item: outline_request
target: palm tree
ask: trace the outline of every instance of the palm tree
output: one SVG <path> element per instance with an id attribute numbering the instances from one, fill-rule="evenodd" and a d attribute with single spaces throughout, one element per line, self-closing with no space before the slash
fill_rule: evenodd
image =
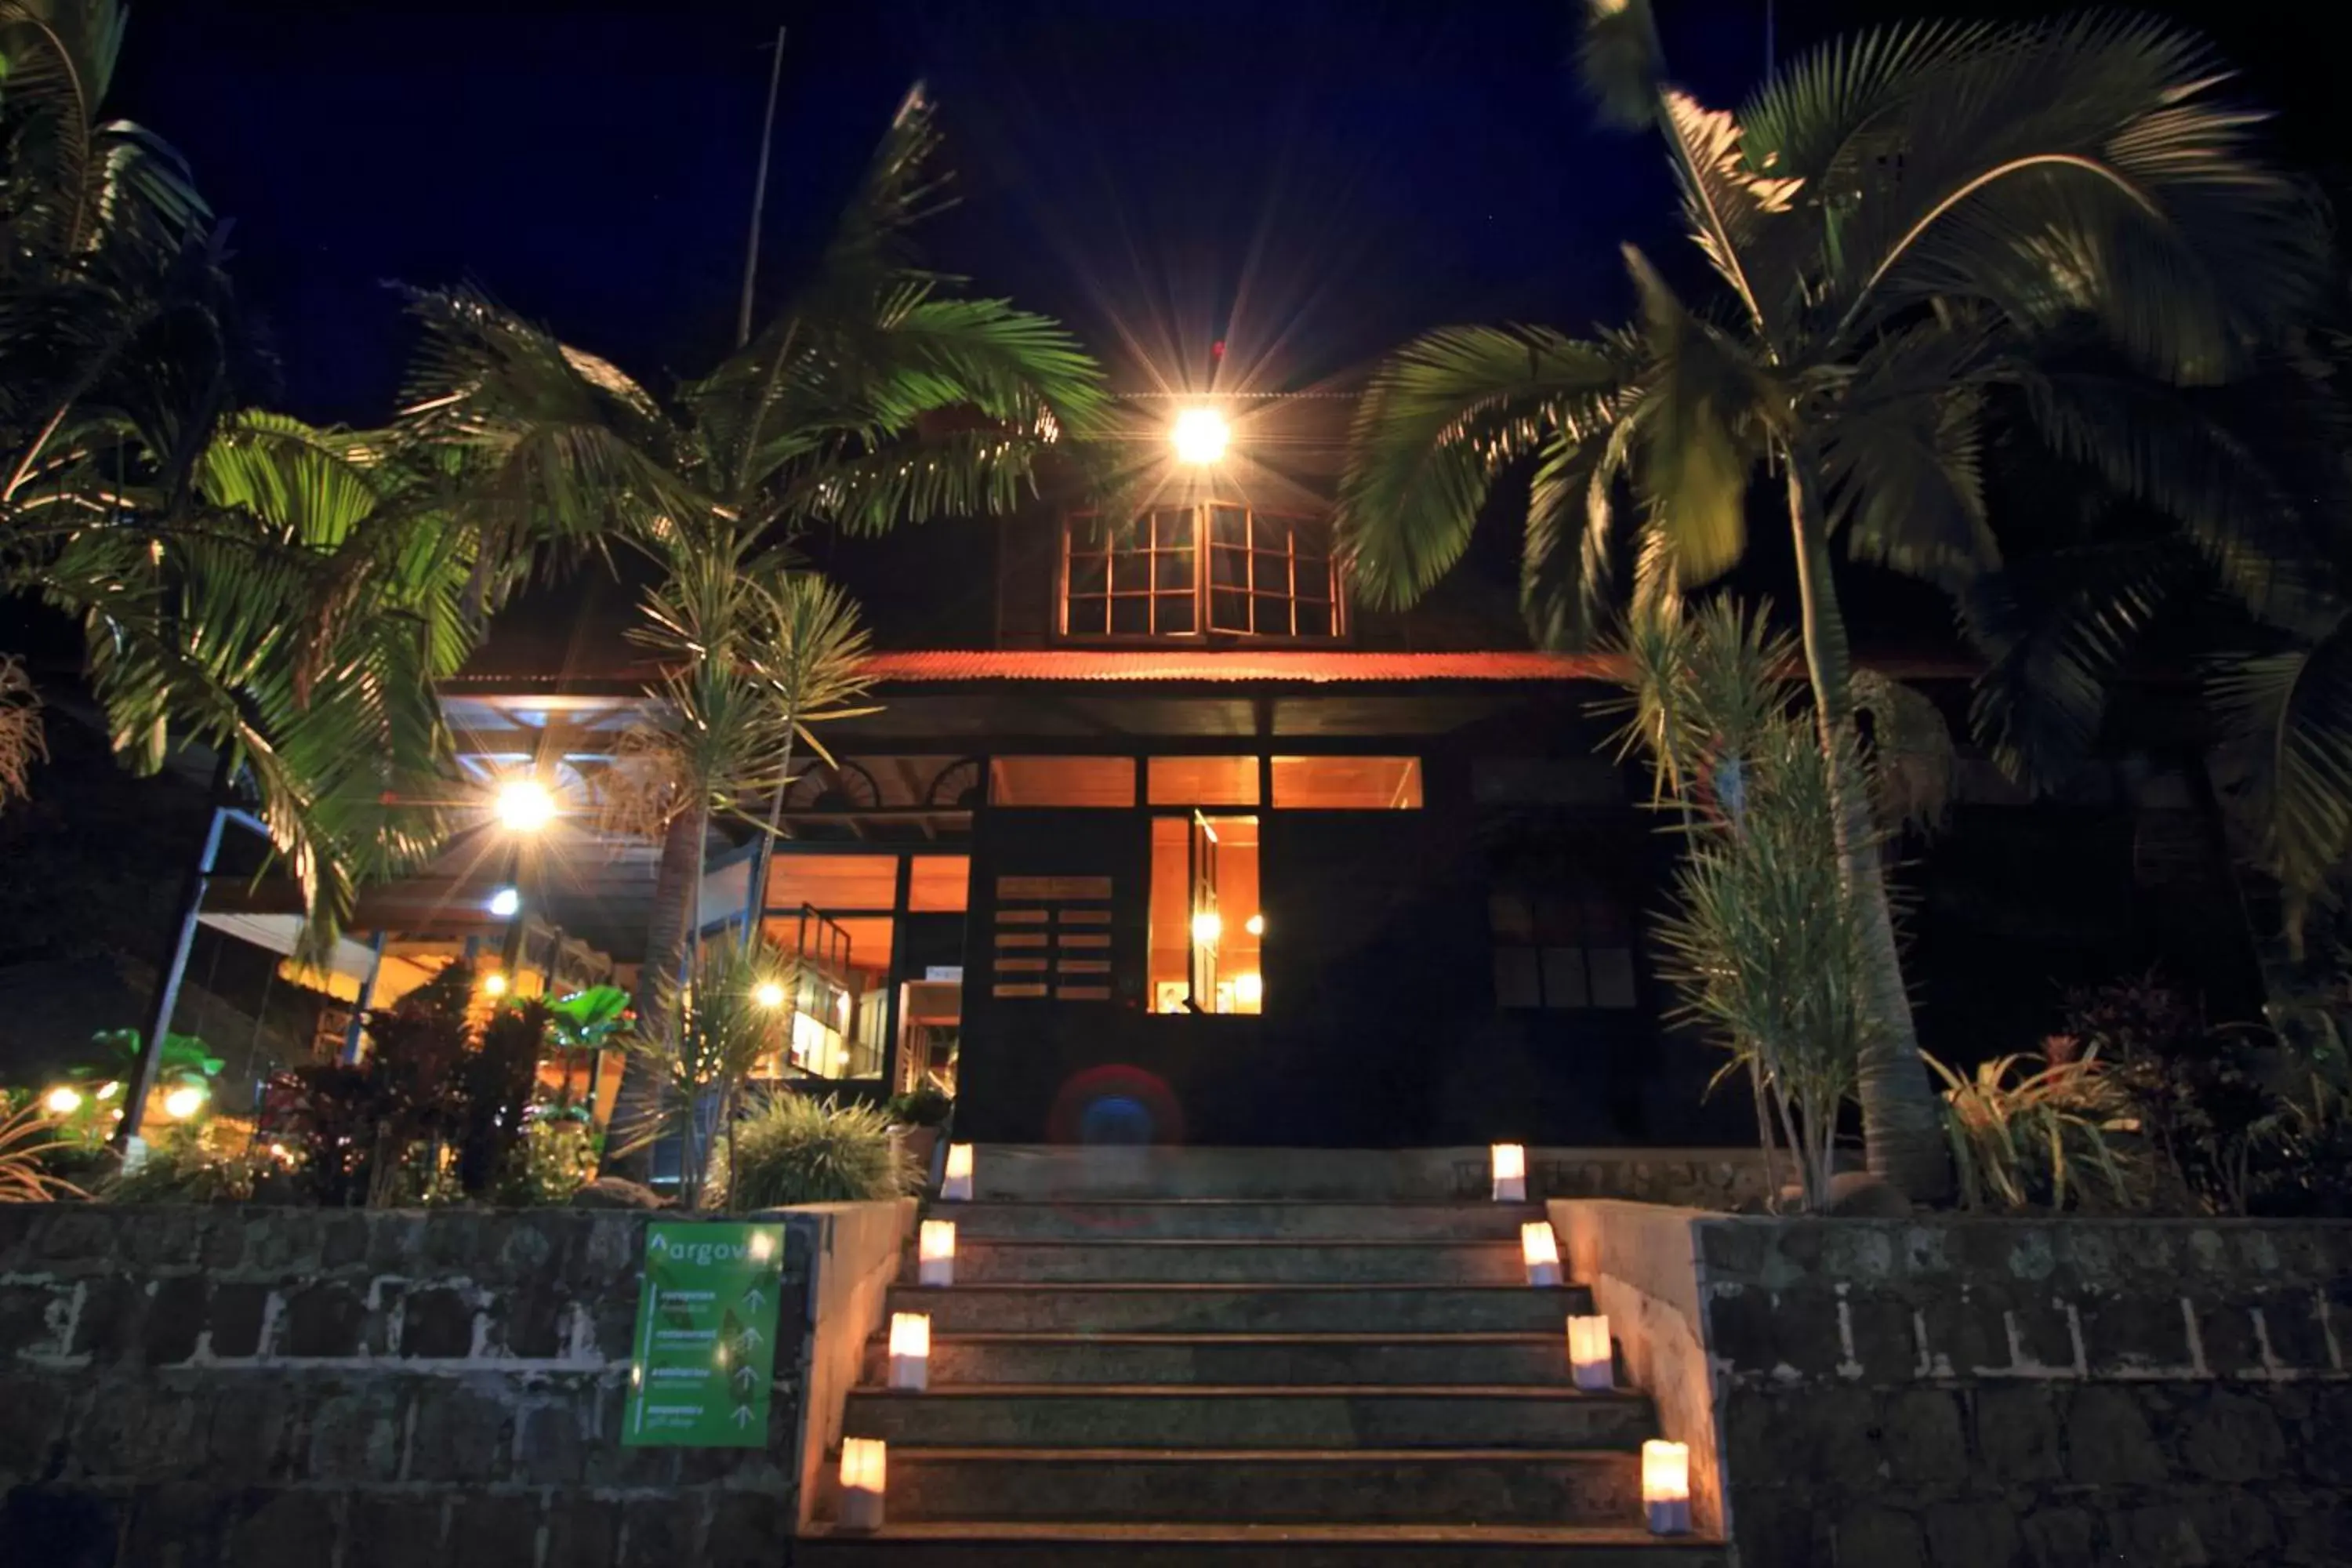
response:
<path id="1" fill-rule="evenodd" d="M 919 88 L 900 107 L 814 269 L 765 328 L 708 374 L 659 399 L 625 374 L 467 291 L 415 297 L 427 335 L 405 424 L 415 434 L 467 452 L 476 513 L 494 531 L 618 536 L 648 555 L 667 580 L 649 600 L 660 697 L 674 740 L 640 748 L 697 753 L 672 779 L 640 1006 L 647 1049 L 669 1042 L 675 1001 L 654 994 L 679 975 L 712 813 L 773 820 L 793 740 L 819 708 L 853 697 L 858 643 L 844 601 L 793 585 L 790 542 L 814 526 L 869 534 L 906 522 L 1005 510 L 1025 491 L 1035 460 L 1067 429 L 1083 432 L 1102 407 L 1097 367 L 1058 324 L 999 300 L 960 297 L 954 279 L 922 267 L 910 253 L 909 229 L 943 205 L 931 110 Z M 722 630 L 737 657 L 714 657 Z"/>
<path id="2" fill-rule="evenodd" d="M 2042 691 L 2094 691 L 2116 643 L 2086 615 L 2064 637 L 2031 641 L 1986 506 L 1981 455 L 1990 427 L 2033 435 L 2133 502 L 2163 510 L 2223 583 L 2252 604 L 2293 595 L 2278 496 L 2197 404 L 2196 390 L 2242 374 L 2312 297 L 2319 249 L 2304 195 L 2255 156 L 2249 113 L 2217 92 L 2223 79 L 2200 41 L 2162 22 L 2111 15 L 2010 26 L 1912 25 L 1833 43 L 1774 76 L 1737 116 L 1706 110 L 1665 81 L 1658 39 L 1643 0 L 1593 0 L 1583 61 L 1605 110 L 1663 132 L 1693 239 L 1725 286 L 1722 317 L 1692 311 L 1639 253 L 1627 252 L 1641 310 L 1635 324 L 1584 342 L 1533 327 L 1443 329 L 1405 346 L 1376 375 L 1359 415 L 1340 520 L 1355 582 L 1375 602 L 1408 604 L 1456 562 L 1498 473 L 1530 464 L 1522 583 L 1531 626 L 1549 643 L 1582 635 L 1608 588 L 1621 485 L 1641 503 L 1637 581 L 1666 595 L 1707 584 L 1742 557 L 1748 492 L 1759 469 L 1778 480 L 1796 550 L 1801 635 L 1846 872 L 1873 956 L 1869 1003 L 1881 1024 L 1858 1074 L 1872 1169 L 1916 1195 L 1942 1191 L 1949 1173 L 1933 1091 L 1919 1056 L 1860 778 L 1850 654 L 1830 557 L 1833 533 L 1851 555 L 1923 578 L 1954 596 L 1961 630 L 2000 668 L 2030 653 Z M 2012 688 L 1979 689 L 1979 718 L 1999 741 Z"/>

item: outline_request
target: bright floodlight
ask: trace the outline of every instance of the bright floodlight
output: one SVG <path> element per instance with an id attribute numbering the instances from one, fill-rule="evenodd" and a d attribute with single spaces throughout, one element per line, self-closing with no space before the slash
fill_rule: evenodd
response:
<path id="1" fill-rule="evenodd" d="M 162 1107 L 166 1116 L 174 1120 L 185 1120 L 194 1115 L 202 1109 L 206 1096 L 204 1089 L 194 1085 L 184 1085 L 169 1091 L 163 1098 Z"/>
<path id="2" fill-rule="evenodd" d="M 536 833 L 548 826 L 556 815 L 556 799 L 543 784 L 533 779 L 517 779 L 502 784 L 498 792 L 494 808 L 499 823 L 508 831 L 525 834 Z"/>
<path id="3" fill-rule="evenodd" d="M 521 897 L 518 889 L 510 886 L 499 889 L 490 896 L 486 907 L 491 916 L 500 919 L 510 919 L 518 913 L 521 906 Z"/>
<path id="4" fill-rule="evenodd" d="M 1171 429 L 1171 439 L 1180 461 L 1193 465 L 1206 465 L 1217 463 L 1225 453 L 1230 434 L 1225 421 L 1212 409 L 1193 408 L 1180 413 Z"/>
<path id="5" fill-rule="evenodd" d="M 509 977 L 502 972 L 494 970 L 484 974 L 480 982 L 480 987 L 484 994 L 494 998 L 505 996 L 509 988 Z"/>
<path id="6" fill-rule="evenodd" d="M 753 994 L 755 1002 L 762 1007 L 772 1009 L 782 1006 L 786 999 L 785 988 L 776 981 L 761 982 L 755 988 Z"/>
<path id="7" fill-rule="evenodd" d="M 83 1100 L 81 1093 L 71 1086 L 60 1085 L 50 1089 L 43 1100 L 44 1108 L 50 1113 L 58 1116 L 69 1116 L 81 1107 Z"/>

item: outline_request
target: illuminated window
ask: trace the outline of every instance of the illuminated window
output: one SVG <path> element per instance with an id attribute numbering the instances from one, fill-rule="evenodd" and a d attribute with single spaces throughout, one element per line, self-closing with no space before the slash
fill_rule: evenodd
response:
<path id="1" fill-rule="evenodd" d="M 1413 809 L 1423 805 L 1421 766 L 1418 758 L 1337 756 L 1310 757 L 1276 757 L 1272 759 L 1273 805 L 1281 809 Z"/>
<path id="2" fill-rule="evenodd" d="M 1136 804 L 1136 767 L 1133 758 L 1055 756 L 1006 756 L 991 761 L 990 802 L 995 805 L 1031 806 L 1129 807 Z"/>
<path id="3" fill-rule="evenodd" d="M 1318 520 L 1252 510 L 1234 503 L 1153 510 L 1120 529 L 1083 514 L 1066 520 L 1063 536 L 1062 633 L 1072 638 L 1192 637 L 1202 632 L 1286 640 L 1329 640 L 1344 630 L 1337 566 L 1329 552 L 1328 529 Z"/>
<path id="4" fill-rule="evenodd" d="M 914 912 L 961 912 L 967 910 L 970 870 L 968 856 L 917 856 L 912 858 L 908 908 Z"/>
<path id="5" fill-rule="evenodd" d="M 1255 816 L 1156 816 L 1152 822 L 1149 958 L 1152 1009 L 1160 1013 L 1257 1014 L 1264 1008 L 1263 951 L 1267 927 L 1261 910 L 1259 823 Z"/>
<path id="6" fill-rule="evenodd" d="M 1259 763 L 1255 756 L 1204 756 L 1201 757 L 1154 757 L 1147 762 L 1147 801 L 1153 805 L 1255 805 L 1259 804 Z"/>
<path id="7" fill-rule="evenodd" d="M 766 907 L 789 910 L 805 905 L 823 910 L 889 910 L 895 907 L 898 868 L 897 856 L 799 854 L 779 852 L 771 864 Z"/>

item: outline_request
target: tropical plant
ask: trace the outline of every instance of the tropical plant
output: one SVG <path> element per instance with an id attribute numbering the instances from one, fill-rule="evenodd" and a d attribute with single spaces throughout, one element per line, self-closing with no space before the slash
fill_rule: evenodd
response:
<path id="1" fill-rule="evenodd" d="M 125 1164 L 104 1184 L 99 1195 L 107 1202 L 124 1204 L 197 1204 L 249 1202 L 255 1197 L 257 1184 L 271 1165 L 267 1156 L 226 1147 L 218 1135 L 196 1124 L 182 1123 L 147 1144 L 137 1163 Z"/>
<path id="2" fill-rule="evenodd" d="M 549 1011 L 545 1004 L 530 998 L 497 1007 L 477 1030 L 471 1048 L 458 1057 L 442 1090 L 457 1183 L 461 1192 L 471 1198 L 488 1194 L 518 1157 L 524 1142 L 535 1091 L 538 1060 L 549 1032 Z"/>
<path id="3" fill-rule="evenodd" d="M 0 809 L 5 809 L 12 798 L 26 798 L 31 794 L 31 768 L 46 759 L 47 754 L 37 696 L 18 658 L 0 656 Z"/>
<path id="4" fill-rule="evenodd" d="M 763 945 L 747 951 L 729 942 L 700 948 L 691 984 L 682 988 L 676 1009 L 679 1030 L 674 1044 L 632 1036 L 626 1046 L 659 1094 L 648 1097 L 645 1110 L 625 1121 L 617 1110 L 615 1134 L 624 1151 L 647 1147 L 659 1139 L 674 1139 L 680 1152 L 680 1203 L 688 1209 L 700 1206 L 707 1179 L 714 1164 L 716 1135 L 732 1127 L 737 1093 L 761 1061 L 784 1050 L 785 1010 L 764 1004 L 760 995 L 766 986 L 788 986 L 792 966 Z"/>
<path id="5" fill-rule="evenodd" d="M 149 1088 L 163 1089 L 185 1085 L 207 1087 L 225 1067 L 225 1059 L 213 1055 L 202 1037 L 166 1031 Z M 143 1032 L 134 1026 L 96 1032 L 90 1041 L 100 1054 L 97 1061 L 77 1071 L 78 1078 L 103 1082 L 126 1079 L 144 1049 Z"/>
<path id="6" fill-rule="evenodd" d="M 1867 1001 L 1869 951 L 1832 828 L 1831 769 L 1811 721 L 1797 702 L 1795 647 L 1733 601 L 1720 597 L 1694 610 L 1654 603 L 1637 615 L 1623 638 L 1629 716 L 1621 739 L 1651 762 L 1659 805 L 1675 811 L 1684 855 L 1675 872 L 1673 905 L 1656 927 L 1664 976 L 1681 994 L 1676 1015 L 1724 1047 L 1755 1094 L 1769 1174 L 1779 1147 L 1793 1154 L 1803 1206 L 1818 1210 L 1828 1203 L 1840 1116 L 1878 1023 Z"/>
<path id="7" fill-rule="evenodd" d="M 945 1124 L 952 1114 L 954 1100 L 943 1090 L 929 1082 L 893 1097 L 887 1107 L 890 1121 L 897 1125 L 919 1128 L 938 1127 Z"/>
<path id="8" fill-rule="evenodd" d="M 2117 1143 L 2137 1130 L 2130 1093 L 2095 1053 L 2050 1061 L 2014 1053 L 1979 1065 L 1972 1075 L 1962 1075 L 1930 1056 L 1929 1064 L 1943 1083 L 1947 1129 L 1963 1202 L 1970 1210 L 2060 1210 L 2100 1198 L 2118 1207 L 2143 1200 L 2146 1183 L 2137 1178 Z"/>
<path id="9" fill-rule="evenodd" d="M 548 1115 L 542 1106 L 528 1119 L 521 1140 L 509 1155 L 491 1193 L 492 1200 L 502 1206 L 541 1206 L 568 1203 L 594 1175 L 601 1143 L 595 1130 L 577 1115 Z"/>
<path id="10" fill-rule="evenodd" d="M 547 1043 L 563 1065 L 564 1074 L 557 1102 L 559 1109 L 570 1109 L 572 1069 L 578 1059 L 586 1057 L 591 1063 L 587 1094 L 592 1108 L 598 1096 L 598 1077 L 604 1053 L 620 1047 L 623 1037 L 635 1030 L 636 1016 L 631 995 L 621 986 L 604 984 L 572 993 L 546 1004 L 548 1021 Z"/>
<path id="11" fill-rule="evenodd" d="M 899 1160 L 890 1136 L 890 1118 L 877 1107 L 777 1090 L 754 1102 L 734 1131 L 729 1159 L 729 1207 L 739 1212 L 807 1204 L 865 1201 L 904 1195 L 910 1188 L 910 1175 Z"/>
<path id="12" fill-rule="evenodd" d="M 61 1197 L 79 1197 L 87 1194 L 52 1171 L 51 1157 L 77 1147 L 75 1138 L 36 1100 L 29 1100 L 18 1106 L 0 1102 L 0 1203 L 49 1202 Z"/>
<path id="13" fill-rule="evenodd" d="M 2220 95 L 2224 77 L 2200 41 L 2166 23 L 2115 14 L 2011 25 L 1907 24 L 1829 45 L 1773 75 L 1738 116 L 1707 110 L 1668 82 L 1647 0 L 1591 0 L 1583 65 L 1606 112 L 1664 133 L 1693 239 L 1726 287 L 1725 317 L 1692 311 L 1643 257 L 1629 250 L 1639 321 L 1582 342 L 1540 327 L 1444 328 L 1406 345 L 1373 378 L 1358 416 L 1340 514 L 1344 547 L 1357 589 L 1378 603 L 1410 603 L 1458 561 L 1497 474 L 1530 466 L 1521 587 L 1531 625 L 1548 643 L 1583 636 L 1614 578 L 1619 489 L 1639 501 L 1634 592 L 1671 595 L 1716 578 L 1745 552 L 1747 491 L 1759 468 L 1779 481 L 1795 548 L 1802 637 L 1846 869 L 1871 954 L 1868 1005 L 1880 1022 L 1859 1074 L 1871 1168 L 1920 1195 L 1949 1177 L 1936 1100 L 1920 1062 L 1859 773 L 1851 665 L 1830 548 L 1925 579 L 1954 596 L 1960 628 L 1989 660 L 1974 718 L 2005 765 L 2031 773 L 2043 737 L 2086 742 L 2098 717 L 2100 683 L 2145 601 L 2145 556 L 2109 551 L 2052 604 L 2036 604 L 1997 543 L 1981 470 L 1989 431 L 2035 437 L 2130 502 L 2162 510 L 2219 582 L 2253 606 L 2292 597 L 2287 495 L 2201 392 L 2261 366 L 2264 345 L 2311 300 L 2320 255 L 2309 203 L 2254 153 L 2252 113 Z"/>

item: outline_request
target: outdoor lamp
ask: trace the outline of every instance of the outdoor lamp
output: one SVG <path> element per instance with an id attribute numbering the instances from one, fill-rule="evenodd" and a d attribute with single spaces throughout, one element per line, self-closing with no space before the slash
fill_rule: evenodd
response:
<path id="1" fill-rule="evenodd" d="M 556 815 L 557 802 L 547 787 L 536 779 L 511 779 L 499 786 L 494 801 L 494 813 L 501 827 L 517 834 L 535 834 L 548 826 Z"/>
<path id="2" fill-rule="evenodd" d="M 950 1143 L 946 1152 L 940 1196 L 943 1200 L 971 1201 L 973 1194 L 973 1149 L 970 1143 Z"/>
<path id="3" fill-rule="evenodd" d="M 1170 435 L 1179 460 L 1188 465 L 1203 466 L 1216 463 L 1224 456 L 1230 434 L 1225 421 L 1213 409 L 1195 407 L 1179 413 Z"/>
<path id="4" fill-rule="evenodd" d="M 767 981 L 758 984 L 754 988 L 753 998 L 760 1006 L 772 1010 L 782 1006 L 786 999 L 785 988 L 779 983 L 774 981 Z"/>
<path id="5" fill-rule="evenodd" d="M 490 895 L 486 906 L 488 914 L 499 919 L 512 919 L 521 909 L 521 896 L 518 889 L 509 886 L 499 889 Z"/>
<path id="6" fill-rule="evenodd" d="M 185 1120 L 195 1115 L 203 1107 L 207 1093 L 201 1086 L 184 1084 L 167 1092 L 163 1099 L 162 1107 L 166 1116 L 174 1120 Z"/>
<path id="7" fill-rule="evenodd" d="M 43 1099 L 42 1105 L 47 1111 L 55 1116 L 69 1116 L 80 1108 L 83 1098 L 80 1092 L 70 1086 L 60 1085 L 49 1089 Z"/>
<path id="8" fill-rule="evenodd" d="M 952 1286 L 956 1244 L 956 1226 L 952 1221 L 926 1220 L 921 1223 L 919 1239 L 919 1283 L 923 1286 Z"/>
<path id="9" fill-rule="evenodd" d="M 927 1314 L 894 1313 L 891 1318 L 888 1345 L 888 1386 L 895 1390 L 921 1392 L 928 1388 L 928 1373 L 930 1342 L 930 1319 Z"/>
<path id="10" fill-rule="evenodd" d="M 1580 1390 L 1598 1392 L 1613 1388 L 1612 1350 L 1608 1318 L 1604 1315 L 1571 1316 L 1567 1319 L 1567 1336 L 1574 1385 Z"/>
<path id="11" fill-rule="evenodd" d="M 1521 1226 L 1522 1248 L 1528 1285 L 1536 1287 L 1552 1288 L 1562 1284 L 1556 1238 L 1549 1222 L 1530 1221 Z"/>
<path id="12" fill-rule="evenodd" d="M 504 996 L 509 989 L 509 982 L 507 975 L 501 971 L 493 970 L 485 973 L 480 983 L 480 988 L 486 995 L 494 998 Z"/>
<path id="13" fill-rule="evenodd" d="M 884 1524 L 884 1497 L 887 1475 L 887 1443 L 877 1438 L 844 1437 L 840 1476 L 842 1494 L 838 1522 L 843 1529 L 862 1531 L 878 1531 Z"/>
<path id="14" fill-rule="evenodd" d="M 1244 922 L 1244 930 L 1251 937 L 1262 937 L 1265 929 L 1265 916 L 1261 913 L 1252 913 Z"/>
<path id="15" fill-rule="evenodd" d="M 1642 1482 L 1648 1528 L 1654 1534 L 1669 1535 L 1688 1533 L 1691 1528 L 1688 1476 L 1688 1447 L 1683 1443 L 1651 1438 L 1642 1447 Z"/>
<path id="16" fill-rule="evenodd" d="M 1524 1145 L 1513 1143 L 1497 1143 L 1491 1147 L 1492 1199 L 1496 1202 L 1524 1202 L 1526 1198 L 1526 1158 Z"/>

